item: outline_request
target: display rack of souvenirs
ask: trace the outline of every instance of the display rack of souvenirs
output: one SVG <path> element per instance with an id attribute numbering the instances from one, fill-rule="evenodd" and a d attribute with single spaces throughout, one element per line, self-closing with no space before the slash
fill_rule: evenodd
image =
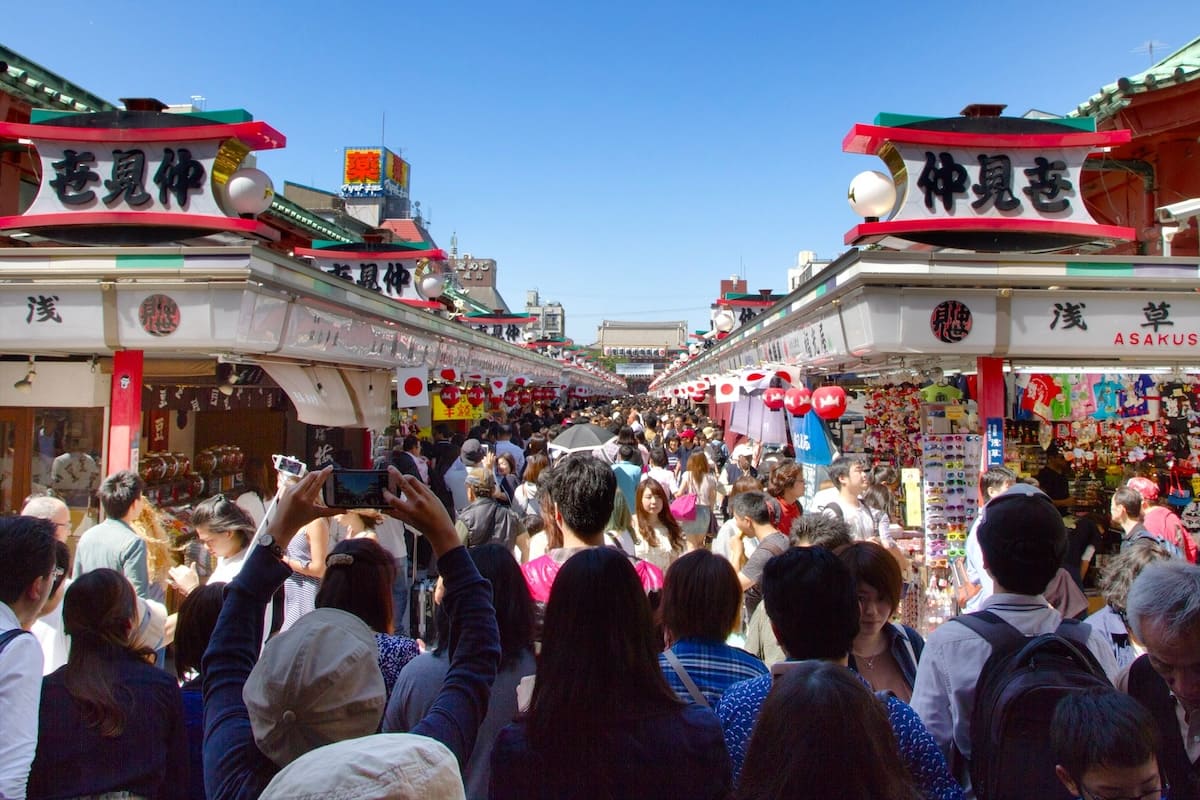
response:
<path id="1" fill-rule="evenodd" d="M 967 533 L 978 512 L 979 467 L 982 451 L 982 438 L 979 434 L 956 433 L 924 436 L 922 440 L 922 494 L 925 537 L 924 549 L 929 583 L 926 600 L 926 623 L 935 610 L 946 607 L 942 595 L 949 596 L 950 615 L 954 612 L 953 589 L 949 580 L 949 568 L 954 560 L 965 557 Z"/>
<path id="2" fill-rule="evenodd" d="M 146 485 L 144 493 L 148 501 L 157 507 L 167 507 L 189 502 L 202 496 L 205 485 L 204 481 L 200 475 L 192 471 L 192 461 L 183 453 L 151 452 L 144 455 L 139 459 L 138 470 L 140 476 Z"/>
<path id="3" fill-rule="evenodd" d="M 203 449 L 196 455 L 196 470 L 203 479 L 202 495 L 206 496 L 221 492 L 229 491 L 243 482 L 242 470 L 245 463 L 245 455 L 240 447 L 232 445 L 218 445 Z"/>
<path id="4" fill-rule="evenodd" d="M 919 409 L 922 398 L 918 386 L 909 382 L 896 385 L 868 387 L 864 411 L 865 429 L 863 435 L 864 450 L 870 453 L 891 455 L 897 467 L 910 467 L 919 464 L 921 459 Z"/>

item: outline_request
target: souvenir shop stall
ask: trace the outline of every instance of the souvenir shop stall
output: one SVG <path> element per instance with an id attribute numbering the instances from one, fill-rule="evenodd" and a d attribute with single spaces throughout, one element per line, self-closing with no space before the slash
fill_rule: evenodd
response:
<path id="1" fill-rule="evenodd" d="M 920 608 L 908 603 L 909 621 L 927 630 L 957 612 L 951 565 L 963 552 L 966 532 L 978 512 L 978 474 L 989 465 L 1007 464 L 1023 477 L 1035 477 L 1045 465 L 1045 448 L 1057 444 L 1070 464 L 1070 490 L 1078 512 L 1103 520 L 1113 488 L 1133 473 L 1157 478 L 1164 497 L 1172 496 L 1191 527 L 1200 522 L 1200 505 L 1191 505 L 1200 446 L 1196 364 L 1200 364 L 1200 298 L 1191 289 L 1198 265 L 1194 258 L 1128 260 L 1107 257 L 907 253 L 853 250 L 772 309 L 707 352 L 674 367 L 651 390 L 668 397 L 702 381 L 712 403 L 726 390 L 741 398 L 749 395 L 739 382 L 746 373 L 776 373 L 780 387 L 801 387 L 811 396 L 824 387 L 837 387 L 847 400 L 826 428 L 839 452 L 857 452 L 900 469 L 904 542 L 923 566 Z M 1064 329 L 1062 307 L 1086 305 L 1083 324 Z M 1162 335 L 1153 335 L 1153 319 L 1165 302 L 1170 319 L 1158 321 Z M 959 332 L 947 336 L 946 317 L 957 319 Z M 795 385 L 787 383 L 788 372 L 798 372 Z"/>
<path id="2" fill-rule="evenodd" d="M 68 500 L 76 524 L 95 517 L 94 492 L 104 474 L 134 468 L 147 480 L 149 498 L 185 528 L 187 509 L 203 498 L 244 485 L 269 493 L 273 480 L 266 467 L 273 453 L 290 453 L 310 463 L 365 466 L 398 435 L 421 423 L 427 428 L 430 370 L 450 368 L 491 376 L 523 373 L 535 385 L 613 391 L 610 378 L 565 365 L 438 315 L 448 307 L 437 300 L 450 277 L 444 253 L 428 243 L 368 241 L 275 195 L 270 179 L 246 160 L 250 152 L 284 147 L 285 136 L 241 109 L 167 114 L 156 100 L 135 100 L 120 111 L 68 114 L 33 109 L 29 123 L 0 122 L 0 139 L 27 153 L 32 166 L 25 184 L 5 184 L 5 206 L 22 212 L 0 218 L 0 416 L 2 513 L 12 513 L 30 491 L 51 490 Z"/>

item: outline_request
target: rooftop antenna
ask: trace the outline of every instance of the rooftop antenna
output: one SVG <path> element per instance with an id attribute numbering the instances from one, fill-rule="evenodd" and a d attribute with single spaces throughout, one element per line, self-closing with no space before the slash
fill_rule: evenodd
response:
<path id="1" fill-rule="evenodd" d="M 457 259 L 458 255 L 458 245 L 456 231 L 453 231 L 451 239 L 451 259 Z"/>
<path id="2" fill-rule="evenodd" d="M 1156 63 L 1155 55 L 1155 51 L 1161 51 L 1170 46 L 1167 43 L 1153 39 L 1144 42 L 1130 52 L 1136 54 L 1144 54 L 1148 56 L 1150 67 Z"/>

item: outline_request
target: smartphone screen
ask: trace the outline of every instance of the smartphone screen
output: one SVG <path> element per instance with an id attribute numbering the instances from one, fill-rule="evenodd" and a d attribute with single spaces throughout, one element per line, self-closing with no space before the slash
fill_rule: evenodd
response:
<path id="1" fill-rule="evenodd" d="M 335 469 L 329 476 L 323 487 L 325 505 L 334 508 L 388 508 L 383 492 L 389 488 L 389 474 L 386 469 L 371 470 Z"/>

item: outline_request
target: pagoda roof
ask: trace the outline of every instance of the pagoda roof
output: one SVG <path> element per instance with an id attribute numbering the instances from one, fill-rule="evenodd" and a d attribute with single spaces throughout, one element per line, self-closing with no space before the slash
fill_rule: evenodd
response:
<path id="1" fill-rule="evenodd" d="M 1200 36 L 1147 69 L 1133 75 L 1119 78 L 1114 82 L 1105 86 L 1101 90 L 1066 115 L 1069 117 L 1094 117 L 1098 122 L 1114 116 L 1130 103 L 1134 96 L 1200 79 Z"/>
<path id="2" fill-rule="evenodd" d="M 28 103 L 32 107 L 79 113 L 117 110 L 118 106 L 93 94 L 87 90 L 0 44 L 0 89 Z"/>

